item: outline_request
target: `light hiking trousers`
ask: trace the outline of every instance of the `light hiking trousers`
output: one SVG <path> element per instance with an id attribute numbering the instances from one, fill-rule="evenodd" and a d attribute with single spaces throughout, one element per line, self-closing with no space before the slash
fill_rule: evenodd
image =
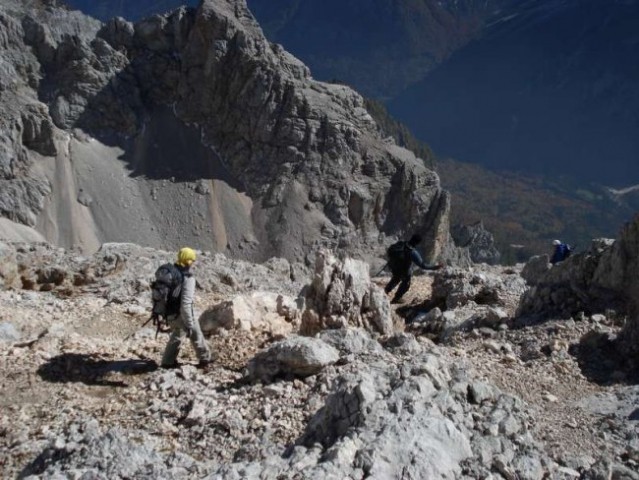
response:
<path id="1" fill-rule="evenodd" d="M 162 366 L 171 366 L 176 364 L 179 351 L 182 341 L 187 336 L 189 331 L 182 321 L 180 316 L 175 317 L 170 317 L 167 319 L 171 330 L 170 336 L 162 358 Z M 211 355 L 209 347 L 202 333 L 199 322 L 195 321 L 190 331 L 189 339 L 200 361 L 211 361 Z"/>

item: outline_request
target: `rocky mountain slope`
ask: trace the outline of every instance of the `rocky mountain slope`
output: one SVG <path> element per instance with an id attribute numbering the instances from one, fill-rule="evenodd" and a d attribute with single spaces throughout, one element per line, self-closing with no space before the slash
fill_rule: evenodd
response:
<path id="1" fill-rule="evenodd" d="M 448 158 L 435 168 L 454 198 L 453 212 L 454 222 L 472 223 L 483 220 L 495 235 L 500 250 L 507 253 L 509 244 L 524 245 L 528 254 L 543 252 L 550 240 L 558 236 L 583 245 L 596 235 L 614 236 L 618 225 L 628 220 L 636 209 L 612 201 L 604 185 L 628 186 L 636 183 L 634 117 L 636 101 L 636 35 L 637 3 L 597 1 L 439 2 L 429 12 L 446 11 L 436 18 L 455 17 L 459 22 L 446 24 L 446 35 L 465 41 L 437 42 L 438 26 L 428 22 L 429 15 L 419 13 L 429 2 L 397 3 L 388 15 L 393 21 L 378 25 L 378 2 L 359 2 L 357 12 L 335 8 L 330 14 L 319 15 L 323 2 L 270 2 L 255 0 L 249 4 L 265 27 L 266 35 L 280 42 L 305 61 L 320 78 L 341 80 L 387 101 L 392 114 L 433 147 L 439 158 Z M 410 70 L 416 84 L 399 93 L 388 84 L 387 76 L 400 80 L 420 59 L 416 43 L 423 52 L 443 44 L 457 47 L 427 68 Z M 343 43 L 339 51 L 322 43 L 323 33 L 336 30 Z M 341 29 L 341 17 L 352 19 L 344 25 L 359 25 L 349 37 L 348 28 Z M 375 46 L 362 51 L 349 46 L 361 44 Z M 402 17 L 401 8 L 413 9 L 413 14 Z M 519 251 L 511 251 L 505 258 L 516 259 Z M 499 212 L 494 211 L 495 196 L 499 197 Z M 377 42 L 388 32 L 388 43 Z M 462 33 L 454 25 L 467 25 Z M 345 54 L 350 62 L 340 62 Z M 535 173 L 532 179 L 520 178 Z"/>
<path id="2" fill-rule="evenodd" d="M 452 193 L 451 223 L 466 225 L 482 220 L 486 227 L 496 238 L 495 245 L 502 254 L 502 262 L 507 263 L 525 262 L 530 256 L 552 251 L 551 239 L 559 238 L 575 246 L 580 250 L 586 248 L 593 236 L 608 236 L 617 231 L 619 225 L 629 220 L 638 209 L 631 193 L 618 195 L 604 187 L 593 184 L 586 184 L 565 178 L 551 179 L 541 176 L 502 172 L 493 172 L 476 165 L 442 159 L 437 162 L 437 170 L 444 188 Z"/>
<path id="3" fill-rule="evenodd" d="M 389 104 L 390 111 L 408 125 L 419 138 L 428 138 L 436 151 L 461 161 L 469 161 L 493 168 L 555 176 L 568 175 L 578 180 L 617 187 L 628 187 L 639 177 L 639 170 L 634 159 L 639 151 L 636 132 L 639 126 L 635 113 L 638 99 L 636 87 L 638 72 L 636 66 L 639 41 L 635 26 L 639 18 L 639 1 L 614 2 L 599 1 L 515 2 L 513 7 L 504 10 L 502 17 L 485 28 L 480 38 L 461 49 L 424 81 L 402 93 Z"/>
<path id="4" fill-rule="evenodd" d="M 467 43 L 485 42 L 487 33 L 518 22 L 516 31 L 520 33 L 538 17 L 544 18 L 530 35 L 551 35 L 542 31 L 548 21 L 569 11 L 588 11 L 584 3 L 558 3 L 553 7 L 541 2 L 450 2 L 402 4 L 395 7 L 388 5 L 377 7 L 393 11 L 393 22 L 384 22 L 373 29 L 370 25 L 379 19 L 372 4 L 359 5 L 356 11 L 347 5 L 321 15 L 316 11 L 322 7 L 314 2 L 264 2 L 252 0 L 249 5 L 270 38 L 282 43 L 310 65 L 315 76 L 326 79 L 340 79 L 356 86 L 360 91 L 388 98 L 392 87 L 385 82 L 406 82 L 405 74 L 418 81 L 438 62 L 448 65 L 447 55 L 434 55 L 435 50 L 443 45 L 461 47 Z M 469 225 L 482 220 L 495 237 L 505 262 L 523 261 L 531 255 L 546 251 L 550 240 L 559 237 L 574 244 L 586 245 L 593 236 L 613 236 L 618 225 L 630 218 L 636 209 L 631 195 L 617 194 L 598 184 L 577 179 L 582 167 L 569 172 L 570 177 L 551 175 L 530 176 L 509 172 L 494 172 L 476 165 L 441 158 L 436 162 L 431 150 L 413 139 L 405 126 L 399 126 L 399 133 L 394 126 L 396 140 L 427 161 L 429 167 L 435 165 L 445 188 L 452 193 L 451 223 Z M 67 2 L 88 13 L 105 18 L 118 14 L 136 18 L 151 7 L 161 12 L 167 2 L 144 2 L 133 4 L 71 1 Z M 386 126 L 390 119 L 379 103 L 367 100 L 366 106 L 386 134 L 393 134 Z M 396 62 L 392 77 L 382 81 L 383 72 L 390 71 L 377 64 Z M 327 52 L 326 31 L 332 32 L 339 47 Z M 427 57 L 429 66 L 420 70 L 411 68 Z M 437 146 L 439 140 L 426 131 L 423 138 Z M 355 49 L 354 45 L 374 43 L 376 48 Z M 599 22 L 590 12 L 581 20 Z M 339 64 L 349 65 L 343 72 L 333 71 Z M 379 32 L 380 39 L 370 38 L 370 31 Z M 594 29 L 589 35 L 600 36 L 605 33 Z M 431 109 L 423 108 L 419 114 L 429 115 Z M 403 15 L 398 9 L 404 8 L 412 13 Z M 406 23 L 422 25 L 413 30 Z M 584 49 L 584 56 L 593 50 L 589 47 Z M 352 25 L 369 25 L 360 30 Z M 611 10 L 621 7 L 609 4 Z M 513 16 L 512 8 L 516 8 L 517 16 Z M 343 17 L 354 18 L 345 23 Z M 367 54 L 375 57 L 362 59 Z M 353 67 L 361 64 L 363 70 Z"/>
<path id="5" fill-rule="evenodd" d="M 494 172 L 480 166 L 438 157 L 427 144 L 416 139 L 405 125 L 392 118 L 380 102 L 366 99 L 367 109 L 375 119 L 383 134 L 393 137 L 399 144 L 416 152 L 428 165 L 437 170 L 442 182 L 442 186 L 451 193 L 451 207 L 450 222 L 454 231 L 467 228 L 481 222 L 494 236 L 494 246 L 498 249 L 500 261 L 508 265 L 526 261 L 530 256 L 547 252 L 551 243 L 551 239 L 560 238 L 579 248 L 589 244 L 593 236 L 610 236 L 637 211 L 637 189 L 633 187 L 622 189 L 613 189 L 590 183 L 579 182 L 567 177 L 553 178 L 536 175 L 526 175 L 510 172 Z M 456 244 L 462 246 L 466 244 L 466 240 L 454 236 Z M 472 257 L 474 261 L 483 261 L 480 256 Z M 497 260 L 496 255 L 491 255 L 490 263 Z"/>
<path id="6" fill-rule="evenodd" d="M 638 284 L 636 272 L 639 221 L 626 226 L 619 239 L 593 242 L 593 248 L 551 268 L 544 257 L 514 268 L 479 266 L 466 270 L 451 267 L 430 276 L 417 277 L 406 303 L 393 310 L 379 286 L 387 279 L 370 279 L 366 263 L 350 259 L 340 261 L 326 251 L 318 255 L 314 272 L 280 259 L 258 266 L 202 251 L 197 268 L 199 318 L 218 357 L 211 370 L 196 370 L 190 348 L 184 349 L 179 370 L 158 370 L 156 363 L 166 338 L 155 339 L 153 328 L 138 329 L 148 312 L 148 281 L 155 265 L 172 258 L 169 253 L 127 244 L 106 244 L 92 257 L 41 244 L 0 244 L 0 305 L 0 368 L 3 374 L 0 421 L 0 464 L 6 474 L 23 478 L 48 478 L 89 475 L 98 478 L 323 478 L 560 479 L 639 479 L 639 432 L 636 337 L 638 321 L 630 296 Z"/>
<path id="7" fill-rule="evenodd" d="M 435 2 L 424 0 L 409 2 L 365 2 L 334 5 L 312 0 L 306 2 L 253 0 L 249 4 L 269 36 L 309 64 L 319 78 L 344 81 L 371 97 L 386 100 L 392 114 L 404 123 L 421 139 L 429 142 L 440 155 L 493 168 L 549 175 L 571 175 L 580 180 L 621 187 L 638 176 L 632 160 L 636 155 L 636 77 L 637 35 L 634 27 L 639 17 L 639 3 L 635 0 L 613 2 L 566 0 L 551 2 L 539 0 L 517 1 L 504 0 Z"/>
<path id="8" fill-rule="evenodd" d="M 317 245 L 343 248 L 359 255 L 372 255 L 389 242 L 385 238 L 421 230 L 427 239 L 426 256 L 432 259 L 448 248 L 448 195 L 440 188 L 438 177 L 410 152 L 381 137 L 360 96 L 347 87 L 313 81 L 308 68 L 281 48 L 268 42 L 243 1 L 208 0 L 195 10 L 184 8 L 134 24 L 118 19 L 103 24 L 49 2 L 25 3 L 11 0 L 1 5 L 2 73 L 2 134 L 0 213 L 9 220 L 29 226 L 56 244 L 94 250 L 104 241 L 131 241 L 150 246 L 175 246 L 186 243 L 244 258 L 264 259 L 277 255 L 299 260 Z"/>
<path id="9" fill-rule="evenodd" d="M 420 0 L 405 2 L 393 2 L 389 0 L 362 2 L 330 2 L 288 0 L 276 2 L 265 0 L 249 0 L 249 6 L 263 26 L 269 38 L 284 45 L 309 65 L 318 78 L 338 80 L 354 86 L 365 95 L 379 99 L 392 98 L 427 75 L 431 70 L 480 33 L 483 26 L 505 2 L 504 0 L 451 2 Z"/>

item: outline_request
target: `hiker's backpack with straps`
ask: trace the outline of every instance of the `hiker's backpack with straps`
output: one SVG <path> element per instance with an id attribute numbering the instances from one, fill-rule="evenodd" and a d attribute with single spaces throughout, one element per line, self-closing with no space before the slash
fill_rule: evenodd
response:
<path id="1" fill-rule="evenodd" d="M 183 279 L 183 275 L 179 268 L 173 264 L 168 263 L 159 267 L 155 273 L 155 280 L 151 285 L 151 290 L 153 305 L 152 312 L 153 316 L 165 318 L 170 315 L 178 315 L 180 311 L 181 293 Z"/>
<path id="2" fill-rule="evenodd" d="M 405 241 L 399 241 L 388 247 L 387 251 L 388 265 L 391 271 L 409 268 L 412 260 L 411 261 L 412 247 Z"/>

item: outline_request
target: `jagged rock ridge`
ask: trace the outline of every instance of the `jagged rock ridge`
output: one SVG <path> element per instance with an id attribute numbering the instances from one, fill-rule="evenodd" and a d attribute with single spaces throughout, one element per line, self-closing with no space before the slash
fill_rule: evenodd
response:
<path id="1" fill-rule="evenodd" d="M 3 118 L 11 127 L 2 136 L 0 213 L 8 219 L 31 226 L 53 243 L 95 250 L 103 241 L 129 241 L 152 246 L 174 246 L 184 243 L 245 258 L 263 259 L 276 255 L 299 260 L 316 245 L 344 248 L 357 254 L 371 254 L 385 238 L 418 229 L 427 237 L 426 257 L 435 257 L 447 243 L 449 202 L 436 174 L 426 169 L 414 155 L 381 138 L 359 95 L 347 87 L 316 82 L 302 63 L 265 39 L 243 0 L 206 0 L 196 10 L 184 8 L 134 24 L 115 18 L 105 25 L 41 1 L 30 8 L 13 1 L 0 8 L 4 73 L 1 77 Z"/>

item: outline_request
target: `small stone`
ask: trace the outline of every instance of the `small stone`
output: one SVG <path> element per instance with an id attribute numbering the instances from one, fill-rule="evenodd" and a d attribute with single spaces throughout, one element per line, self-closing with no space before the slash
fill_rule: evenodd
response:
<path id="1" fill-rule="evenodd" d="M 480 404 L 485 401 L 494 399 L 495 395 L 494 388 L 490 385 L 480 382 L 474 382 L 469 386 L 469 390 L 471 401 L 474 403 Z"/>
<path id="2" fill-rule="evenodd" d="M 560 467 L 556 470 L 560 473 L 566 476 L 576 478 L 580 478 L 581 474 L 575 470 L 567 467 Z"/>
<path id="3" fill-rule="evenodd" d="M 143 315 L 147 313 L 145 308 L 141 306 L 137 305 L 132 305 L 128 307 L 127 306 L 126 313 L 133 316 Z"/>
<path id="4" fill-rule="evenodd" d="M 507 364 L 514 364 L 519 363 L 519 358 L 513 354 L 507 354 L 502 357 L 501 362 Z"/>
<path id="5" fill-rule="evenodd" d="M 496 342 L 491 340 L 483 342 L 483 346 L 484 348 L 489 351 L 496 354 L 501 353 L 501 349 L 500 345 Z"/>

